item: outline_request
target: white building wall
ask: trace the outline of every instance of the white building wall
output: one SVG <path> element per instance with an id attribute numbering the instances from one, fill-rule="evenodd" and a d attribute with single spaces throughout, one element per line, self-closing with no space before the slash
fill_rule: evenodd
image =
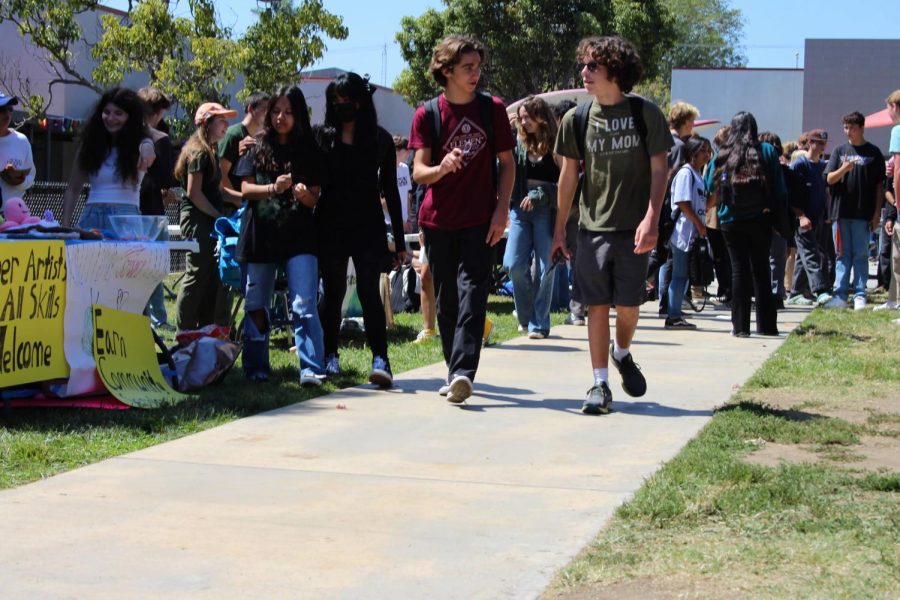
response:
<path id="1" fill-rule="evenodd" d="M 716 119 L 727 124 L 738 111 L 749 111 L 755 116 L 760 131 L 771 131 L 779 135 L 783 141 L 794 140 L 802 133 L 803 95 L 803 70 L 793 69 L 672 69 L 671 98 L 673 102 L 680 100 L 688 102 L 698 107 L 700 111 L 700 119 Z M 704 132 L 711 136 L 712 132 Z"/>

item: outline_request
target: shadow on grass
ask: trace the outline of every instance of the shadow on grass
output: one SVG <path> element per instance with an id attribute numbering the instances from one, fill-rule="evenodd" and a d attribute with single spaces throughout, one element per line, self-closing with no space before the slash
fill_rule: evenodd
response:
<path id="1" fill-rule="evenodd" d="M 796 410 L 785 410 L 773 408 L 766 405 L 753 402 L 741 401 L 741 402 L 725 405 L 714 410 L 715 414 L 726 413 L 738 410 L 749 412 L 755 416 L 772 416 L 787 420 L 800 422 L 831 418 L 824 415 Z"/>
<path id="2" fill-rule="evenodd" d="M 798 326 L 793 330 L 793 334 L 798 337 L 815 338 L 834 338 L 845 339 L 857 342 L 867 342 L 873 340 L 874 336 L 866 336 L 851 334 L 834 329 L 826 328 L 822 328 L 814 323 L 812 324 L 803 324 Z"/>

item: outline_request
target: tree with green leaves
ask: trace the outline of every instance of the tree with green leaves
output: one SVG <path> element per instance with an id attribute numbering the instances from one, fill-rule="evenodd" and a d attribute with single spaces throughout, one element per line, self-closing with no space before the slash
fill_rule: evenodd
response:
<path id="1" fill-rule="evenodd" d="M 274 9 L 261 11 L 258 16 L 258 21 L 247 30 L 241 40 L 244 64 L 249 65 L 245 72 L 245 90 L 273 90 L 280 85 L 297 82 L 301 71 L 311 65 L 323 55 L 326 49 L 325 37 L 338 40 L 346 39 L 349 33 L 341 18 L 326 11 L 321 0 L 308 0 L 295 7 L 289 2 L 281 2 Z"/>
<path id="2" fill-rule="evenodd" d="M 644 92 L 653 97 L 664 107 L 669 102 L 672 69 L 679 67 L 744 67 L 748 61 L 742 50 L 743 18 L 740 10 L 731 8 L 727 0 L 662 0 L 672 17 L 676 39 L 674 44 L 662 54 L 658 74 L 644 85 Z"/>
<path id="3" fill-rule="evenodd" d="M 10 91 L 21 96 L 24 102 L 22 108 L 30 114 L 43 115 L 52 101 L 54 90 L 61 85 L 76 85 L 96 91 L 100 88 L 85 74 L 77 63 L 76 48 L 85 39 L 78 19 L 82 14 L 95 10 L 99 3 L 95 0 L 69 0 L 60 2 L 41 0 L 1 0 L 0 5 L 0 22 L 10 22 L 15 25 L 21 38 L 30 40 L 51 75 L 47 94 L 36 94 L 28 74 L 21 72 L 17 65 L 5 64 L 0 72 L 0 83 Z"/>
<path id="4" fill-rule="evenodd" d="M 85 35 L 78 18 L 98 8 L 98 2 L 91 0 L 1 0 L 0 20 L 16 23 L 20 34 L 41 52 L 48 68 L 57 75 L 51 83 L 51 91 L 55 85 L 79 85 L 99 92 L 103 87 L 121 84 L 126 74 L 148 72 L 151 83 L 172 97 L 184 116 L 191 114 L 202 101 L 230 102 L 223 89 L 244 71 L 246 88 L 252 90 L 271 90 L 280 85 L 298 81 L 299 73 L 324 55 L 326 38 L 346 39 L 348 32 L 341 18 L 326 11 L 321 0 L 304 0 L 296 6 L 288 0 L 278 3 L 277 7 L 257 12 L 258 21 L 240 38 L 235 38 L 231 29 L 221 25 L 213 0 L 188 0 L 188 16 L 175 16 L 173 3 L 168 0 L 132 0 L 126 15 L 106 14 L 100 18 L 101 35 L 90 51 L 98 65 L 88 73 L 86 65 L 77 63 L 76 46 L 84 43 Z M 17 95 L 32 96 L 26 107 L 31 116 L 43 115 L 53 98 L 43 94 L 20 94 L 26 84 L 20 74 L 0 72 L 0 84 L 15 89 Z M 187 127 L 189 119 L 185 119 L 176 126 L 176 134 Z"/>
<path id="5" fill-rule="evenodd" d="M 649 76 L 655 76 L 660 58 L 675 40 L 671 17 L 660 0 L 444 0 L 445 10 L 430 9 L 418 17 L 404 17 L 396 37 L 408 66 L 394 83 L 394 88 L 414 105 L 439 91 L 428 73 L 433 46 L 444 36 L 453 33 L 466 33 L 475 36 L 488 47 L 489 57 L 482 79 L 483 87 L 509 101 L 531 94 L 575 86 L 579 83 L 574 54 L 579 39 L 591 35 L 619 34 L 633 41 L 641 54 Z"/>

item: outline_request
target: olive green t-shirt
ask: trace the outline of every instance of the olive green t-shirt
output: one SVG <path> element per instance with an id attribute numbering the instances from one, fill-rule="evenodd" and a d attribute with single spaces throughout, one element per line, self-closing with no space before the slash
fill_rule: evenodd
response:
<path id="1" fill-rule="evenodd" d="M 634 122 L 629 101 L 625 100 L 619 104 L 607 106 L 594 102 L 590 110 L 585 145 L 585 180 L 579 204 L 579 228 L 597 232 L 635 230 L 645 215 L 648 207 L 651 181 L 649 156 L 667 152 L 672 144 L 672 139 L 665 116 L 655 104 L 647 100 L 643 101 L 643 115 L 647 130 L 646 151 L 641 145 L 641 139 Z M 564 157 L 579 159 L 574 120 L 576 107 L 565 114 L 559 128 L 554 151 Z"/>
<path id="2" fill-rule="evenodd" d="M 217 164 L 213 164 L 207 152 L 200 152 L 187 163 L 187 174 L 201 173 L 202 177 L 201 191 L 209 202 L 219 211 L 223 210 L 223 199 L 220 187 L 221 174 Z M 194 206 L 188 195 L 188 185 L 186 180 L 181 182 L 184 189 L 182 197 L 181 210 L 187 210 Z"/>

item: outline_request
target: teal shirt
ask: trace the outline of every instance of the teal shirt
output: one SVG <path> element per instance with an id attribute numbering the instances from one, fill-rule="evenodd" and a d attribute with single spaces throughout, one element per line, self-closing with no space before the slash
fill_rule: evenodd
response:
<path id="1" fill-rule="evenodd" d="M 777 151 L 771 144 L 764 142 L 761 144 L 763 164 L 772 194 L 770 198 L 770 206 L 788 206 L 788 193 Z M 720 202 L 717 209 L 720 224 L 726 224 L 734 221 L 731 209 Z M 714 189 L 715 154 L 706 172 L 705 179 L 707 191 L 711 193 Z"/>

